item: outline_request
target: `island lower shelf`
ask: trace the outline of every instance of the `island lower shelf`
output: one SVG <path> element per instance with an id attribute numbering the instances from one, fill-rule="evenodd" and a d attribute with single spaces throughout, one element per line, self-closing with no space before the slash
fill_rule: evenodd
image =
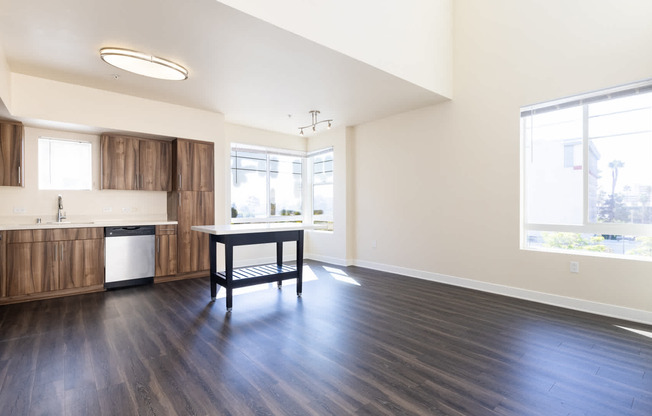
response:
<path id="1" fill-rule="evenodd" d="M 283 280 L 296 279 L 298 275 L 296 266 L 284 264 L 280 266 L 276 264 L 271 264 L 267 265 L 261 265 L 234 269 L 232 273 L 232 280 L 231 287 L 238 288 L 267 283 L 278 282 L 279 284 Z M 214 273 L 217 284 L 226 288 L 227 282 L 226 271 Z"/>

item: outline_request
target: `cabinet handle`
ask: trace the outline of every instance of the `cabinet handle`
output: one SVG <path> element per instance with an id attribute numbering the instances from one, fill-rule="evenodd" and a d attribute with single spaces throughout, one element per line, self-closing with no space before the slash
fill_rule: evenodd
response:
<path id="1" fill-rule="evenodd" d="M 178 183 L 178 190 L 181 190 L 181 187 L 182 175 L 180 172 L 178 175 L 179 178 Z"/>
<path id="2" fill-rule="evenodd" d="M 62 242 L 61 244 L 60 257 L 62 263 L 64 259 L 64 246 Z"/>
<path id="3" fill-rule="evenodd" d="M 58 256 L 58 244 L 55 244 L 54 249 L 54 260 L 56 263 Z"/>
<path id="4" fill-rule="evenodd" d="M 160 253 L 160 237 L 157 237 L 157 247 L 156 252 L 159 253 Z"/>

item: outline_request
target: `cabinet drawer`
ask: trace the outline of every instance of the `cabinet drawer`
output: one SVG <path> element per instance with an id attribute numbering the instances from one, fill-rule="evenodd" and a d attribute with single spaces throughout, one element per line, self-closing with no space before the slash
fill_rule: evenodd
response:
<path id="1" fill-rule="evenodd" d="M 173 224 L 171 225 L 156 225 L 155 228 L 155 234 L 158 235 L 176 235 L 177 231 L 177 226 Z"/>
<path id="2" fill-rule="evenodd" d="M 17 230 L 7 231 L 7 244 L 13 243 L 42 242 L 69 240 L 99 239 L 103 238 L 103 228 L 99 227 L 93 227 L 91 228 L 73 228 L 51 229 Z"/>

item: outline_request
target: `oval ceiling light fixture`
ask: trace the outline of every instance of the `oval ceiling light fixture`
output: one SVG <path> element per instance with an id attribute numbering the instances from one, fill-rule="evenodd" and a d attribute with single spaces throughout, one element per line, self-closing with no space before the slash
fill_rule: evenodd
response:
<path id="1" fill-rule="evenodd" d="M 107 63 L 121 69 L 144 76 L 160 79 L 171 80 L 184 80 L 188 78 L 188 71 L 183 67 L 173 62 L 154 56 L 131 50 L 111 47 L 107 47 L 100 49 L 100 57 Z"/>

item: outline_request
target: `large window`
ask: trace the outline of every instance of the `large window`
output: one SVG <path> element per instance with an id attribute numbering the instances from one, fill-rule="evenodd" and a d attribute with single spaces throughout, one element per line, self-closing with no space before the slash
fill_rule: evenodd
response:
<path id="1" fill-rule="evenodd" d="M 312 168 L 312 216 L 314 224 L 326 225 L 328 230 L 333 230 L 333 212 L 334 208 L 333 187 L 333 149 L 329 148 L 309 154 Z"/>
<path id="2" fill-rule="evenodd" d="M 92 190 L 92 162 L 91 143 L 40 137 L 38 141 L 38 167 L 39 189 L 54 190 Z"/>
<path id="3" fill-rule="evenodd" d="M 571 250 L 588 254 L 611 255 L 652 260 L 652 81 L 521 108 L 522 161 L 523 248 L 546 250 Z"/>
<path id="4" fill-rule="evenodd" d="M 286 151 L 275 149 L 267 149 L 234 145 L 231 150 L 231 213 L 232 223 L 272 221 L 303 221 L 302 177 L 304 153 Z"/>

